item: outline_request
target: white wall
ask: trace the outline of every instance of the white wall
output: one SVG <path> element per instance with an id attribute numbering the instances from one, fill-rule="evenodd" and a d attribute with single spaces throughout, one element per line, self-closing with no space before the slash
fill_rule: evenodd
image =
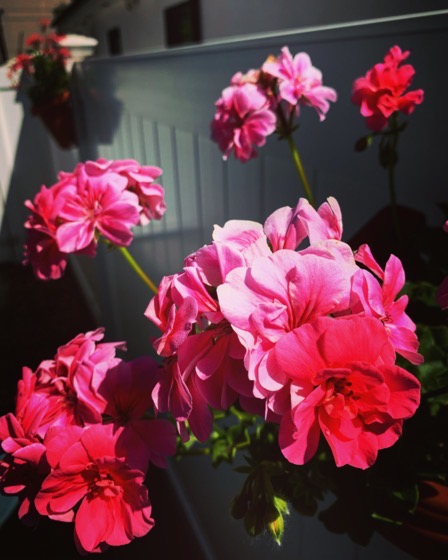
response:
<path id="1" fill-rule="evenodd" d="M 447 1 L 441 0 L 310 0 L 203 0 L 201 9 L 204 33 L 204 40 L 255 33 L 268 32 L 362 20 L 400 15 L 447 8 Z"/>
<path id="2" fill-rule="evenodd" d="M 200 0 L 201 17 L 204 43 L 221 38 L 294 29 L 368 19 L 392 16 L 443 9 L 447 7 L 446 0 L 284 0 Z M 163 9 L 178 4 L 181 0 L 140 0 L 131 4 L 131 9 L 125 10 L 123 0 L 112 0 L 106 3 L 96 0 L 92 0 L 88 5 L 84 5 L 63 25 L 62 30 L 75 31 L 96 37 L 99 41 L 97 56 L 108 55 L 107 38 L 107 31 L 117 26 L 121 27 L 124 53 L 133 53 L 165 48 Z M 71 25 L 84 25 L 81 29 L 72 30 Z"/>

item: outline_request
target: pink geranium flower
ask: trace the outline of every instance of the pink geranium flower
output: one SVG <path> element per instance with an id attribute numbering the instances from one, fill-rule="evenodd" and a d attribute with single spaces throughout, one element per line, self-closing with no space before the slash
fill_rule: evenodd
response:
<path id="1" fill-rule="evenodd" d="M 217 111 L 211 125 L 211 136 L 213 141 L 217 142 L 223 154 L 224 159 L 228 158 L 229 154 L 233 151 L 236 158 L 244 162 L 257 156 L 256 148 L 265 145 L 267 136 L 274 132 L 276 125 L 276 117 L 269 107 L 269 101 L 264 92 L 256 84 L 244 82 L 240 85 L 232 85 L 223 90 L 222 95 L 215 104 Z"/>
<path id="2" fill-rule="evenodd" d="M 4 460 L 0 462 L 0 491 L 7 495 L 14 495 L 18 497 L 20 503 L 18 515 L 21 520 L 28 525 L 35 525 L 38 519 L 38 515 L 35 509 L 33 501 L 43 480 L 50 470 L 45 455 L 46 450 L 38 433 L 39 428 L 48 408 L 48 404 L 42 395 L 32 394 L 26 403 L 22 405 L 16 415 L 9 413 L 0 418 L 0 448 L 7 453 Z"/>
<path id="3" fill-rule="evenodd" d="M 422 103 L 424 94 L 422 89 L 406 91 L 410 86 L 416 70 L 409 64 L 401 65 L 409 56 L 409 51 L 402 52 L 399 46 L 393 46 L 385 56 L 384 62 L 375 64 L 364 76 L 355 80 L 352 90 L 352 101 L 360 107 L 361 114 L 365 117 L 367 127 L 375 131 L 380 131 L 386 127 L 390 118 L 394 113 L 401 112 L 407 115 L 411 114 L 417 105 Z"/>
<path id="4" fill-rule="evenodd" d="M 35 197 L 33 202 L 27 199 L 25 206 L 32 212 L 25 223 L 25 227 L 28 231 L 25 248 L 25 264 L 30 263 L 36 276 L 41 279 L 57 279 L 61 277 L 67 264 L 67 256 L 60 251 L 56 240 L 57 218 L 62 207 L 65 203 L 65 193 L 59 189 L 48 189 L 44 185 Z"/>
<path id="5" fill-rule="evenodd" d="M 107 174 L 96 177 L 90 177 L 81 170 L 76 187 L 72 185 L 66 186 L 67 194 L 67 199 L 59 214 L 64 223 L 57 228 L 56 236 L 60 250 L 67 253 L 81 250 L 97 240 L 97 235 L 101 234 L 112 243 L 119 246 L 129 245 L 133 237 L 131 228 L 137 224 L 139 219 L 139 207 L 137 195 L 126 190 L 127 182 L 125 178 L 117 174 Z"/>
<path id="6" fill-rule="evenodd" d="M 269 354 L 281 338 L 289 331 L 320 316 L 345 310 L 349 307 L 351 278 L 357 268 L 351 250 L 341 242 L 328 242 L 322 246 L 318 244 L 301 253 L 286 249 L 275 252 L 270 256 L 256 259 L 250 268 L 243 267 L 235 269 L 228 274 L 225 283 L 217 288 L 220 306 L 223 314 L 232 326 L 246 350 L 245 363 L 249 373 L 249 377 L 254 383 L 254 395 L 259 398 L 268 397 L 285 388 L 288 380 L 283 371 L 275 367 L 274 363 L 269 361 Z M 275 412 L 281 412 L 275 408 L 277 403 L 271 403 Z"/>
<path id="7" fill-rule="evenodd" d="M 183 272 L 162 279 L 158 293 L 151 301 L 145 313 L 161 330 L 163 334 L 152 343 L 159 355 L 170 359 L 165 361 L 165 372 L 154 392 L 157 409 L 162 412 L 171 411 L 180 425 L 187 420 L 197 438 L 206 440 L 211 430 L 209 406 L 218 409 L 226 408 L 238 398 L 242 406 L 261 411 L 267 396 L 284 408 L 284 404 L 275 392 L 284 388 L 281 382 L 265 379 L 266 387 L 259 383 L 266 369 L 266 354 L 275 342 L 274 330 L 280 336 L 304 320 L 310 320 L 311 315 L 345 309 L 349 304 L 350 278 L 356 268 L 351 249 L 339 241 L 342 234 L 342 221 L 340 209 L 335 199 L 330 198 L 315 211 L 306 200 L 301 199 L 295 208 L 285 207 L 273 213 L 263 225 L 252 221 L 232 220 L 214 228 L 212 244 L 203 247 L 185 259 Z M 327 291 L 316 287 L 319 292 L 309 305 L 306 299 L 308 292 L 303 291 L 302 304 L 309 307 L 304 317 L 296 307 L 293 269 L 299 262 L 310 269 L 315 287 L 319 286 L 317 270 L 321 271 L 329 286 Z M 291 279 L 291 286 L 282 285 L 274 296 L 274 286 L 266 287 L 264 283 L 279 280 L 283 276 Z M 308 237 L 311 247 L 298 254 L 295 248 Z M 251 279 L 244 288 L 238 284 L 241 273 Z M 224 302 L 228 320 L 224 320 L 221 307 Z M 326 294 L 332 303 L 322 306 Z M 244 367 L 243 359 L 245 352 L 249 374 Z M 272 417 L 272 410 L 266 410 L 266 417 Z M 343 287 L 337 284 L 343 276 Z M 222 299 L 220 294 L 230 290 Z M 311 264 L 316 259 L 316 270 Z M 302 279 L 309 288 L 305 275 Z"/>
<path id="8" fill-rule="evenodd" d="M 324 317 L 302 326 L 285 335 L 276 345 L 273 357 L 281 369 L 291 380 L 290 396 L 292 409 L 284 414 L 280 427 L 279 442 L 283 454 L 293 464 L 303 464 L 315 455 L 321 432 L 330 446 L 337 466 L 349 465 L 364 469 L 369 467 L 375 462 L 379 450 L 393 445 L 401 435 L 403 421 L 414 414 L 420 402 L 420 384 L 412 374 L 394 364 L 394 353 L 380 320 L 369 318 L 335 319 Z"/>
<path id="9" fill-rule="evenodd" d="M 304 52 L 300 52 L 293 57 L 286 46 L 282 48 L 280 56 L 273 60 L 269 59 L 263 64 L 262 68 L 263 72 L 278 79 L 279 91 L 279 98 L 285 101 L 295 108 L 298 115 L 301 105 L 313 107 L 317 112 L 321 121 L 324 120 L 329 109 L 329 101 L 335 102 L 337 98 L 336 90 L 322 85 L 322 75 L 321 71 L 314 67 L 308 54 Z"/>
<path id="10" fill-rule="evenodd" d="M 31 386 L 32 390 L 23 390 L 20 397 L 21 408 L 28 395 L 36 393 L 46 398 L 47 408 L 45 415 L 41 420 L 38 430 L 39 436 L 44 437 L 49 427 L 56 425 L 62 426 L 77 425 L 83 426 L 87 424 L 101 422 L 101 416 L 107 404 L 98 392 L 98 388 L 109 370 L 117 365 L 121 361 L 115 356 L 117 348 L 123 348 L 123 343 L 98 343 L 104 336 L 104 329 L 98 329 L 94 331 L 79 335 L 65 345 L 59 348 L 53 360 L 46 360 L 39 365 L 32 381 L 28 380 L 29 372 L 25 369 L 22 387 Z"/>
<path id="11" fill-rule="evenodd" d="M 249 266 L 256 257 L 270 255 L 271 251 L 268 245 L 268 240 L 263 230 L 263 226 L 256 222 L 244 220 L 229 220 L 222 227 L 215 224 L 212 237 L 214 242 L 210 245 L 206 245 L 185 259 L 185 266 L 196 268 L 203 283 L 215 287 L 223 283 L 228 272 L 240 266 Z"/>
<path id="12" fill-rule="evenodd" d="M 85 165 L 85 171 L 90 176 L 98 176 L 110 172 L 119 174 L 127 179 L 127 190 L 135 193 L 138 197 L 140 208 L 140 225 L 147 225 L 152 219 L 160 220 L 166 212 L 166 206 L 163 187 L 155 182 L 163 173 L 162 169 L 156 166 L 140 165 L 137 161 L 132 159 L 122 160 L 108 160 L 101 158 L 95 161 L 88 161 Z"/>
<path id="13" fill-rule="evenodd" d="M 134 160 L 107 160 L 101 159 L 78 164 L 72 172 L 59 172 L 57 183 L 48 189 L 43 186 L 32 202 L 27 200 L 25 204 L 32 212 L 24 226 L 28 229 L 25 251 L 25 263 L 30 263 L 36 275 L 42 279 L 56 279 L 61 277 L 65 269 L 68 253 L 82 253 L 91 256 L 95 256 L 98 240 L 101 235 L 110 242 L 119 246 L 128 246 L 133 237 L 132 227 L 136 225 L 147 225 L 151 219 L 161 219 L 166 210 L 163 187 L 154 181 L 162 174 L 161 168 L 154 166 L 143 166 Z"/>
<path id="14" fill-rule="evenodd" d="M 148 416 L 148 412 L 152 407 L 152 392 L 161 375 L 162 369 L 151 357 L 141 357 L 128 362 L 121 362 L 113 368 L 109 369 L 97 391 L 107 403 L 104 413 L 107 418 L 114 422 L 115 426 L 123 428 L 117 441 L 118 450 L 123 449 L 134 466 L 146 471 L 149 461 L 160 467 L 167 467 L 166 456 L 174 455 L 176 448 L 176 431 L 174 427 L 169 421 Z"/>
<path id="15" fill-rule="evenodd" d="M 190 296 L 179 299 L 173 291 L 172 286 L 177 275 L 164 277 L 160 283 L 158 292 L 151 300 L 145 312 L 145 316 L 158 326 L 162 332 L 162 336 L 153 341 L 153 345 L 158 354 L 165 357 L 172 355 L 185 340 L 190 333 L 198 314 L 198 306 L 195 298 Z"/>
<path id="16" fill-rule="evenodd" d="M 415 333 L 416 325 L 405 312 L 408 302 L 408 296 L 404 295 L 396 299 L 405 284 L 405 274 L 401 261 L 392 254 L 389 258 L 383 271 L 376 261 L 367 245 L 362 245 L 358 250 L 355 257 L 357 261 L 362 263 L 370 269 L 374 274 L 366 270 L 358 270 L 353 279 L 353 293 L 359 300 L 351 302 L 355 312 L 359 312 L 367 316 L 371 316 L 380 319 L 384 326 L 391 342 L 397 352 L 414 364 L 422 364 L 423 356 L 418 353 L 419 342 Z"/>
<path id="17" fill-rule="evenodd" d="M 109 546 L 117 546 L 127 544 L 135 537 L 142 537 L 151 530 L 154 524 L 147 488 L 144 484 L 145 473 L 129 464 L 126 457 L 118 454 L 117 443 L 120 431 L 115 431 L 112 424 L 106 425 L 98 424 L 84 430 L 77 427 L 70 428 L 64 433 L 57 432 L 55 436 L 51 431 L 45 442 L 53 470 L 43 482 L 42 487 L 35 500 L 36 507 L 40 514 L 65 521 L 74 520 L 75 526 L 75 541 L 81 552 L 101 552 Z"/>

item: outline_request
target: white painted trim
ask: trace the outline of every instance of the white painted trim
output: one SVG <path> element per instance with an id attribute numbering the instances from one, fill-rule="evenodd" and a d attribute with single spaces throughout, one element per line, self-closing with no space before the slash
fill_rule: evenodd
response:
<path id="1" fill-rule="evenodd" d="M 289 40 L 316 34 L 316 40 L 329 39 L 344 33 L 347 38 L 347 31 L 354 35 L 362 31 L 363 35 L 375 33 L 377 27 L 387 24 L 404 24 L 407 28 L 409 24 L 414 27 L 415 22 L 419 21 L 419 30 L 422 23 L 433 27 L 435 18 L 448 15 L 448 9 L 416 13 L 342 23 L 306 27 L 272 32 L 230 37 L 224 39 L 212 40 L 193 45 L 171 48 L 156 49 L 140 52 L 115 56 L 113 58 L 114 63 L 134 61 L 141 58 L 147 58 L 186 55 L 190 55 L 195 53 L 214 52 L 218 50 L 224 50 L 229 47 L 250 48 L 281 39 Z M 95 57 L 89 58 L 90 62 L 110 62 L 112 57 L 108 56 Z"/>

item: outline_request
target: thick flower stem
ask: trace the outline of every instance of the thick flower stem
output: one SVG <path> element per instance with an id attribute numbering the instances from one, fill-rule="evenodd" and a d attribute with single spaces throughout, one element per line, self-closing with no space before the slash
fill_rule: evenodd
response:
<path id="1" fill-rule="evenodd" d="M 402 243 L 400 227 L 397 209 L 397 197 L 395 191 L 395 169 L 398 159 L 397 144 L 398 146 L 398 136 L 405 127 L 399 126 L 398 121 L 397 113 L 393 113 L 389 119 L 389 129 L 382 133 L 382 137 L 380 143 L 380 160 L 381 164 L 387 171 L 387 181 L 389 189 L 389 195 L 390 205 L 397 243 L 397 247 L 401 248 Z"/>
<path id="2" fill-rule="evenodd" d="M 287 119 L 280 104 L 276 111 L 278 116 L 280 125 L 278 131 L 280 135 L 280 138 L 287 138 L 288 143 L 293 160 L 300 177 L 307 198 L 310 204 L 314 207 L 314 198 L 305 173 L 304 167 L 301 160 L 300 155 L 294 142 L 292 134 L 293 130 L 292 122 L 294 113 L 290 112 L 289 119 Z"/>
<path id="3" fill-rule="evenodd" d="M 295 165 L 297 169 L 305 191 L 306 196 L 310 204 L 313 206 L 315 205 L 314 198 L 310 186 L 308 182 L 302 162 L 298 151 L 291 134 L 288 134 L 286 137 Z"/>
<path id="4" fill-rule="evenodd" d="M 388 183 L 389 193 L 392 215 L 397 243 L 398 247 L 401 248 L 401 234 L 397 209 L 397 203 L 395 185 L 395 169 L 398 157 L 397 150 L 399 131 L 396 114 L 393 114 L 390 119 L 390 128 L 389 137 L 387 143 L 387 161 Z"/>
<path id="5" fill-rule="evenodd" d="M 395 166 L 393 165 L 389 165 L 388 172 L 388 181 L 390 201 L 391 205 L 392 215 L 397 242 L 399 247 L 401 244 L 401 236 L 398 217 L 397 208 L 396 195 L 395 191 L 394 170 Z"/>
<path id="6" fill-rule="evenodd" d="M 122 254 L 128 263 L 131 267 L 136 273 L 154 293 L 154 294 L 158 294 L 158 289 L 149 277 L 145 273 L 139 265 L 134 258 L 125 247 L 120 246 L 119 249 Z"/>

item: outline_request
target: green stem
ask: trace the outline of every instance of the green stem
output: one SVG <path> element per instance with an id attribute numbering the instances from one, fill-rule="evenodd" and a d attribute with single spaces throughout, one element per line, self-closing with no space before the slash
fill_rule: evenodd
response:
<path id="1" fill-rule="evenodd" d="M 293 121 L 293 111 L 290 112 L 288 121 L 285 115 L 280 104 L 277 109 L 277 113 L 280 123 L 279 130 L 280 138 L 286 138 L 293 158 L 294 163 L 298 172 L 308 200 L 313 207 L 315 204 L 313 195 L 308 181 L 305 172 L 300 156 L 292 136 L 293 129 L 292 125 Z"/>
<path id="2" fill-rule="evenodd" d="M 388 184 L 392 215 L 398 247 L 401 247 L 401 234 L 398 217 L 395 184 L 395 169 L 397 157 L 398 132 L 397 122 L 393 115 L 390 120 L 391 130 L 389 149 L 388 178 Z"/>
<path id="3" fill-rule="evenodd" d="M 149 277 L 148 277 L 134 258 L 125 247 L 119 246 L 118 248 L 128 263 L 131 267 L 136 273 L 154 293 L 154 294 L 158 294 L 158 289 Z"/>
<path id="4" fill-rule="evenodd" d="M 307 198 L 310 204 L 313 206 L 315 205 L 314 198 L 310 186 L 308 182 L 302 162 L 298 151 L 291 134 L 288 134 L 286 137 L 296 167 L 302 182 L 305 192 Z"/>

